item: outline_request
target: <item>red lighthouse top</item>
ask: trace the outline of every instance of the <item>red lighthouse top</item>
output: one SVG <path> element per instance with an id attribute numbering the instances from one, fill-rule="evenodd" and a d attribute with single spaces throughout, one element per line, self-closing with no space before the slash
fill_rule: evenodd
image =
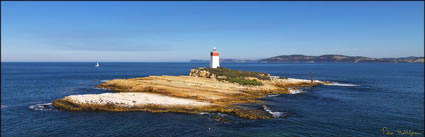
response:
<path id="1" fill-rule="evenodd" d="M 219 56 L 219 53 L 217 52 L 211 52 L 211 56 Z"/>
<path id="2" fill-rule="evenodd" d="M 216 50 L 215 47 L 211 53 L 211 56 L 219 56 L 219 54 Z"/>

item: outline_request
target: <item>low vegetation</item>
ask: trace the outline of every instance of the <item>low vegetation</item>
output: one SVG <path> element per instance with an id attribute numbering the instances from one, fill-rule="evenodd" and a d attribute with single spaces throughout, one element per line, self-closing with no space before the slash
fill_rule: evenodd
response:
<path id="1" fill-rule="evenodd" d="M 228 78 L 240 78 L 253 77 L 257 78 L 261 80 L 270 80 L 270 75 L 266 73 L 259 72 L 243 71 L 233 70 L 225 68 L 219 67 L 217 68 L 202 68 L 202 70 L 206 70 L 213 74 L 217 76 L 225 76 Z"/>
<path id="2" fill-rule="evenodd" d="M 228 69 L 226 68 L 219 67 L 215 69 L 211 68 L 201 68 L 201 70 L 205 70 L 209 72 L 211 76 L 212 75 L 213 75 L 219 80 L 223 80 L 234 83 L 237 83 L 241 85 L 251 85 L 255 86 L 259 85 L 263 85 L 263 83 L 257 80 L 271 80 L 270 75 L 265 73 L 259 72 L 241 71 Z"/>
<path id="3" fill-rule="evenodd" d="M 288 79 L 288 77 L 285 77 L 279 76 L 279 79 Z"/>

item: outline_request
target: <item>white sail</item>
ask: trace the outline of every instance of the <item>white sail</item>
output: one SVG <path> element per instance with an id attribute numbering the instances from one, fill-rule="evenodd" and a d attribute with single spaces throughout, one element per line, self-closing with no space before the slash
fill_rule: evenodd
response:
<path id="1" fill-rule="evenodd" d="M 94 66 L 98 67 L 101 65 L 97 62 L 98 63 Z"/>

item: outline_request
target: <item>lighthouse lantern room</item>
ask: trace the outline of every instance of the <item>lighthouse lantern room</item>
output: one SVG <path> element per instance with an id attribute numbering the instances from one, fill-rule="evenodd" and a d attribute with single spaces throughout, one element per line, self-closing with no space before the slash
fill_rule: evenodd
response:
<path id="1" fill-rule="evenodd" d="M 213 48 L 213 52 L 212 50 L 211 55 L 210 66 L 211 68 L 215 68 L 219 67 L 219 54 L 216 50 L 216 48 Z"/>

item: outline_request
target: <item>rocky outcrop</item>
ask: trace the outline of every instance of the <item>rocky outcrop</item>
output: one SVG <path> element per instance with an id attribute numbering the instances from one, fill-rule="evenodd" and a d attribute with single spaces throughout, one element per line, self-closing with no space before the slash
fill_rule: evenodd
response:
<path id="1" fill-rule="evenodd" d="M 212 75 L 209 71 L 202 68 L 194 68 L 196 69 L 191 69 L 189 76 L 194 77 L 210 78 L 211 78 Z"/>
<path id="2" fill-rule="evenodd" d="M 234 104 L 252 103 L 261 102 L 259 99 L 270 94 L 290 94 L 289 89 L 302 86 L 312 86 L 325 83 L 318 80 L 311 84 L 308 80 L 284 79 L 273 77 L 265 73 L 255 72 L 245 72 L 230 70 L 210 70 L 199 68 L 197 69 L 192 69 L 189 76 L 155 76 L 127 79 L 114 79 L 100 84 L 96 87 L 112 90 L 119 93 L 90 94 L 82 95 L 73 95 L 58 99 L 52 103 L 55 108 L 67 110 L 84 111 L 139 111 L 162 112 L 182 112 L 189 113 L 212 112 L 222 112 L 234 114 L 243 118 L 253 119 L 262 118 L 270 118 L 270 115 L 261 111 L 253 109 L 243 109 Z M 223 80 L 218 80 L 227 78 L 230 77 L 243 77 L 250 81 L 257 81 L 263 83 L 260 85 L 244 85 Z"/>

